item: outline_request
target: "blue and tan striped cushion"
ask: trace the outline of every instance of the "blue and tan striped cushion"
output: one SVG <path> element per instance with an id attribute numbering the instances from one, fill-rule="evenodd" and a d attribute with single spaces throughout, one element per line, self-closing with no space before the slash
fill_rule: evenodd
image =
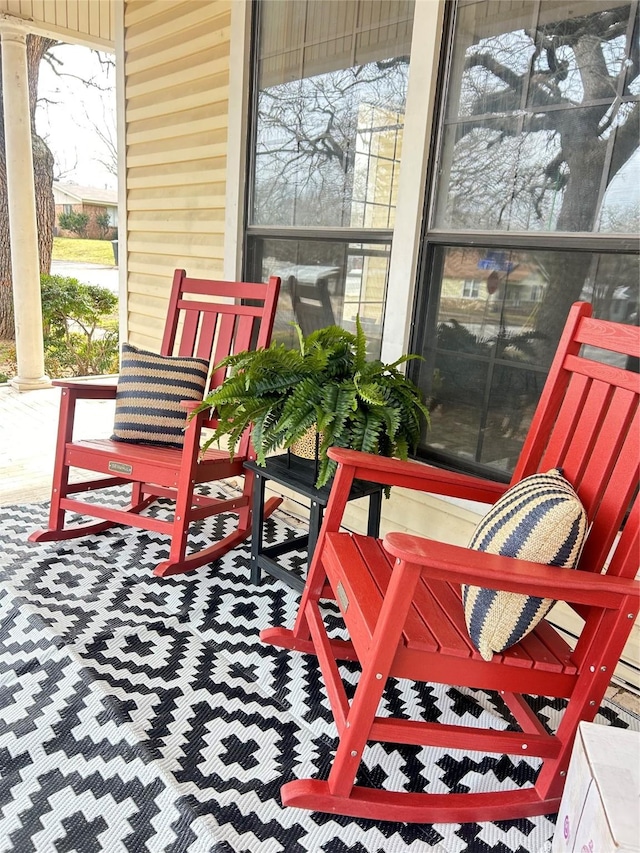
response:
<path id="1" fill-rule="evenodd" d="M 209 367 L 207 360 L 197 358 L 174 356 L 162 356 L 125 343 L 122 347 L 121 367 L 117 387 L 113 440 L 126 442 L 178 447 L 183 446 L 187 412 L 180 404 L 181 400 L 202 401 Z"/>
<path id="2" fill-rule="evenodd" d="M 578 497 L 558 468 L 548 472 L 532 475 L 509 489 L 480 522 L 469 543 L 469 548 L 544 564 L 573 568 L 579 559 L 587 528 L 586 514 Z M 555 602 L 551 599 L 464 585 L 462 589 L 466 623 L 471 638 L 484 660 L 491 660 L 493 653 L 500 652 L 518 642 L 538 624 Z"/>

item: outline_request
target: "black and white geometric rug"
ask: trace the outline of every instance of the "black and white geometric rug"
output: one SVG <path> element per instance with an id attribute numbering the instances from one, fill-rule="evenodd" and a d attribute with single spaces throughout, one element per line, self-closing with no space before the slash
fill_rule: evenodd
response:
<path id="1" fill-rule="evenodd" d="M 308 776 L 326 777 L 334 744 L 334 731 L 315 658 L 262 646 L 257 636 L 260 628 L 293 622 L 299 595 L 269 576 L 256 588 L 249 584 L 249 549 L 241 546 L 218 563 L 177 578 L 158 579 L 151 572 L 154 563 L 167 556 L 166 537 L 121 527 L 93 537 L 46 545 L 27 544 L 27 533 L 45 523 L 47 508 L 43 504 L 0 508 L 0 852 L 5 853 L 358 853 L 434 851 L 441 853 L 544 853 L 554 832 L 553 816 L 491 823 L 414 825 L 351 819 L 281 807 L 278 790 L 286 780 Z M 393 788 L 426 783 L 433 792 L 529 784 L 535 775 L 535 761 L 377 746 L 369 749 L 364 776 L 367 782 Z M 448 721 L 506 726 L 496 697 L 484 692 L 397 682 L 386 699 L 406 711 Z M 637 719 L 607 704 L 595 721 L 638 729 Z M 285 516 L 278 514 L 268 522 L 269 537 L 276 540 L 292 535 Z M 222 534 L 223 520 L 202 523 L 194 537 L 204 543 Z M 540 716 L 553 727 L 562 709 L 555 704 L 540 707 Z M 290 565 L 303 563 L 294 555 Z"/>

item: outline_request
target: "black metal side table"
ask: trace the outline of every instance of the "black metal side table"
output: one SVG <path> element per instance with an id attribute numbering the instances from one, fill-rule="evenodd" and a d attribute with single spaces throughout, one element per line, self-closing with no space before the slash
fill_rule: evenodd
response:
<path id="1" fill-rule="evenodd" d="M 253 501 L 251 553 L 251 583 L 259 583 L 262 569 L 295 589 L 302 592 L 305 581 L 276 561 L 275 557 L 307 547 L 307 565 L 311 561 L 321 527 L 324 511 L 330 495 L 330 486 L 325 486 L 320 489 L 315 488 L 316 467 L 313 461 L 304 460 L 287 453 L 267 458 L 264 468 L 253 461 L 246 462 L 244 467 L 255 474 L 255 483 Z M 265 485 L 269 479 L 310 499 L 309 533 L 268 547 L 263 544 L 264 507 Z M 356 480 L 353 484 L 348 500 L 369 496 L 369 506 L 367 535 L 377 537 L 379 533 L 383 485 Z"/>

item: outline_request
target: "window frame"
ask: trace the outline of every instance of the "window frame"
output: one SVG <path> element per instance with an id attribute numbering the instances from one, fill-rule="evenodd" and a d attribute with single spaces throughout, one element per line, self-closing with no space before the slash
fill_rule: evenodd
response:
<path id="1" fill-rule="evenodd" d="M 258 50 L 260 30 L 260 0 L 252 0 L 251 9 L 249 47 L 249 81 L 247 142 L 244 167 L 246 178 L 243 204 L 242 253 L 241 269 L 244 278 L 251 277 L 254 270 L 255 247 L 260 239 L 302 241 L 306 240 L 327 242 L 381 244 L 388 246 L 389 258 L 383 301 L 382 328 L 382 346 L 384 350 L 390 273 L 396 228 L 374 228 L 334 226 L 325 227 L 256 225 L 251 223 L 251 212 L 254 208 L 256 154 L 258 126 L 259 66 Z M 411 64 L 413 60 L 415 37 L 415 12 L 410 56 L 409 77 L 411 77 Z M 399 169 L 403 167 L 401 159 Z"/>
<path id="2" fill-rule="evenodd" d="M 411 312 L 408 352 L 419 352 L 427 332 L 435 333 L 440 296 L 433 297 L 432 281 L 439 272 L 435 269 L 438 250 L 449 248 L 494 248 L 506 251 L 531 250 L 558 250 L 605 255 L 629 254 L 640 255 L 640 242 L 637 234 L 614 232 L 542 232 L 538 231 L 449 229 L 431 226 L 435 219 L 439 171 L 447 125 L 446 112 L 452 77 L 452 64 L 458 10 L 462 4 L 461 0 L 452 0 L 446 4 L 440 47 L 440 61 L 435 83 L 437 92 L 432 119 L 433 134 L 428 153 L 423 210 L 413 304 L 408 307 Z M 509 482 L 510 474 L 421 444 L 413 457 L 446 469 L 460 471 L 498 481 Z M 420 367 L 414 362 L 409 362 L 407 369 L 408 375 L 417 383 Z M 629 0 L 633 14 L 634 0 Z"/>

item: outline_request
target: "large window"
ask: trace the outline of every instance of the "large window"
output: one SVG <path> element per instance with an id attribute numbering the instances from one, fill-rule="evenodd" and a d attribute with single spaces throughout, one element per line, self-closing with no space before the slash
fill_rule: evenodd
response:
<path id="1" fill-rule="evenodd" d="M 433 421 L 420 449 L 428 458 L 506 479 L 513 468 L 571 303 L 581 298 L 593 302 L 595 315 L 623 322 L 638 323 L 640 188 L 639 113 L 640 90 L 638 4 L 603 0 L 581 3 L 493 0 L 461 0 L 452 7 L 448 58 L 428 212 L 413 347 L 426 358 L 414 371 L 430 402 Z"/>
<path id="2" fill-rule="evenodd" d="M 402 140 L 414 3 L 407 0 L 346 0 L 340 3 L 329 0 L 261 0 L 256 5 L 254 48 L 256 63 L 251 181 L 247 235 L 248 276 L 262 279 L 271 274 L 281 275 L 283 283 L 275 330 L 276 338 L 293 340 L 291 321 L 298 322 L 305 332 L 333 322 L 351 329 L 358 313 L 368 332 L 372 355 L 379 354 L 386 295 L 386 287 Z"/>

